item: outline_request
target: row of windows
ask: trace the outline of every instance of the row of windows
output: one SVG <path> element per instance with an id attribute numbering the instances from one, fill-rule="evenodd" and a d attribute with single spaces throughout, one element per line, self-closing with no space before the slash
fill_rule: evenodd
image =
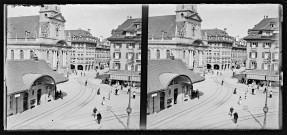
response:
<path id="1" fill-rule="evenodd" d="M 263 48 L 267 49 L 271 48 L 271 43 L 269 42 L 264 42 L 263 44 Z M 258 42 L 251 42 L 250 45 L 251 49 L 252 47 L 253 49 L 258 47 Z M 275 44 L 274 43 L 275 47 L 279 47 L 279 44 Z"/>
<path id="2" fill-rule="evenodd" d="M 137 64 L 133 66 L 128 64 L 123 65 L 125 66 L 125 70 L 130 70 L 141 71 L 141 64 Z M 121 63 L 113 63 L 113 65 L 112 69 L 116 70 L 120 70 L 121 68 Z"/>
<path id="3" fill-rule="evenodd" d="M 121 59 L 121 52 L 114 52 L 113 54 L 113 58 L 119 60 L 117 59 Z M 134 57 L 134 53 L 133 52 L 129 52 L 127 53 L 126 54 L 126 59 L 130 59 L 129 60 L 133 58 Z M 141 60 L 141 53 L 136 53 L 136 59 Z"/>
<path id="4" fill-rule="evenodd" d="M 135 48 L 135 43 L 127 43 L 126 46 L 126 48 L 131 49 Z M 115 43 L 114 46 L 115 49 L 119 49 L 122 48 L 122 44 L 120 43 Z M 141 43 L 139 43 L 139 49 L 141 49 Z"/>
<path id="5" fill-rule="evenodd" d="M 279 53 L 277 52 L 272 52 L 274 53 L 268 52 L 262 52 L 262 56 L 261 54 L 262 58 L 263 58 L 267 60 L 267 59 L 271 58 L 271 54 L 272 55 L 272 59 L 274 59 L 278 60 L 279 58 Z M 257 58 L 257 52 L 250 52 L 249 54 L 249 58 Z"/>
<path id="6" fill-rule="evenodd" d="M 24 59 L 24 51 L 22 50 L 20 50 L 20 59 Z M 34 55 L 34 53 L 32 49 L 30 52 L 30 59 L 32 59 Z M 11 59 L 14 59 L 14 50 L 11 50 Z"/>
<path id="7" fill-rule="evenodd" d="M 269 69 L 274 70 L 278 70 L 279 64 L 277 63 L 272 64 L 266 63 L 261 63 L 261 69 L 266 70 L 271 70 Z M 249 68 L 254 69 L 260 68 L 257 66 L 260 66 L 256 63 L 258 62 L 252 61 L 249 63 Z"/>

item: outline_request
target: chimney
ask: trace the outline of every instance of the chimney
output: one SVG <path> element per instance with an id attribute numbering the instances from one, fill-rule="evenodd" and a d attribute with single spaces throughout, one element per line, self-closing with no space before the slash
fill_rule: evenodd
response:
<path id="1" fill-rule="evenodd" d="M 92 29 L 88 29 L 89 34 L 90 32 L 90 30 Z"/>
<path id="2" fill-rule="evenodd" d="M 130 16 L 130 19 L 132 19 L 132 16 Z"/>
<path id="3" fill-rule="evenodd" d="M 250 33 L 251 29 L 248 29 L 248 35 Z"/>
<path id="4" fill-rule="evenodd" d="M 38 58 L 36 54 L 34 54 L 33 59 L 36 61 L 38 61 Z"/>
<path id="5" fill-rule="evenodd" d="M 265 17 L 268 18 L 268 16 Z"/>
<path id="6" fill-rule="evenodd" d="M 127 16 L 127 19 L 130 19 L 130 16 Z"/>
<path id="7" fill-rule="evenodd" d="M 115 31 L 115 29 L 112 29 L 111 34 L 113 35 Z"/>

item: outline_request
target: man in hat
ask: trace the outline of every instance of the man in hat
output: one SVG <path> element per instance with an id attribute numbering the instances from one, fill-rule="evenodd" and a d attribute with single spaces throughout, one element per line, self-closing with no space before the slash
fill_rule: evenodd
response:
<path id="1" fill-rule="evenodd" d="M 234 122 L 237 123 L 238 115 L 238 113 L 236 112 L 232 115 L 234 115 Z"/>

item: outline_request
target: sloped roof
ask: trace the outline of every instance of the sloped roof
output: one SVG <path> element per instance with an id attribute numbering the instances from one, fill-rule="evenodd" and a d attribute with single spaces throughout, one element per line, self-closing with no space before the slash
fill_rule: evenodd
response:
<path id="1" fill-rule="evenodd" d="M 96 37 L 92 36 L 90 32 L 85 30 L 65 30 L 65 35 L 68 36 L 69 36 L 69 33 L 71 37 L 75 36 L 76 37 L 80 37 L 80 36 L 84 37 L 95 38 L 96 40 Z"/>
<path id="2" fill-rule="evenodd" d="M 208 37 L 216 37 L 214 36 L 223 37 L 231 37 L 223 30 L 218 29 L 214 28 L 216 29 L 202 29 L 201 31 L 202 35 L 204 35 L 206 31 Z"/>
<path id="3" fill-rule="evenodd" d="M 279 23 L 279 19 L 277 18 L 265 18 L 259 22 L 252 30 L 272 30 L 272 29 L 269 24 L 271 23 L 269 22 Z"/>
<path id="4" fill-rule="evenodd" d="M 165 16 L 159 16 L 149 17 L 148 30 L 148 38 L 162 38 L 162 34 L 164 31 L 163 38 L 171 38 L 175 36 L 176 20 L 175 22 L 176 16 L 174 15 L 169 15 Z"/>
<path id="5" fill-rule="evenodd" d="M 263 36 L 259 31 L 268 30 L 266 31 L 279 30 L 279 18 L 265 18 L 259 22 L 253 29 L 251 29 L 249 34 L 245 37 L 243 39 L 270 39 L 270 37 Z M 274 26 L 276 27 L 271 27 L 270 25 L 271 23 L 276 25 Z"/>
<path id="6" fill-rule="evenodd" d="M 36 38 L 37 35 L 39 35 L 39 25 L 40 27 L 39 20 L 39 15 L 35 16 L 31 16 L 13 17 L 9 17 L 7 20 L 7 38 L 16 38 L 16 34 L 17 36 L 17 38 L 26 38 L 25 31 L 27 31 L 31 33 L 26 37 L 29 38 Z"/>
<path id="7" fill-rule="evenodd" d="M 45 60 L 37 60 L 39 61 L 31 60 L 7 60 L 6 63 L 5 69 L 7 73 L 6 75 L 7 83 L 7 94 L 9 94 L 25 90 L 29 88 L 30 87 L 26 85 L 32 82 L 22 80 L 24 79 L 27 78 L 27 74 L 30 74 L 29 77 L 33 76 L 34 78 L 37 77 L 45 75 L 50 76 L 55 80 L 56 84 L 59 83 L 64 82 L 69 80 L 55 71 L 53 71 Z"/>
<path id="8" fill-rule="evenodd" d="M 159 78 L 161 78 L 169 76 L 169 78 L 173 78 L 176 75 L 184 75 L 190 78 L 191 82 L 194 83 L 196 83 L 205 80 L 205 78 L 197 74 L 192 71 L 190 71 L 183 61 L 179 59 L 172 60 L 170 59 L 162 59 L 158 60 L 149 60 L 148 63 L 148 84 L 147 82 L 148 88 L 147 93 L 149 93 L 164 89 L 166 89 L 166 84 L 162 84 L 162 82 L 167 82 Z"/>

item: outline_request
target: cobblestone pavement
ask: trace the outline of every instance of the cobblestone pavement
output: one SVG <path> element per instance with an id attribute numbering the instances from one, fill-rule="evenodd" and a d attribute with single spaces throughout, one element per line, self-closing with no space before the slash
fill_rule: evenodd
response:
<path id="1" fill-rule="evenodd" d="M 110 94 L 110 99 L 108 99 L 109 92 L 115 88 L 105 84 L 101 84 L 101 80 L 94 79 L 96 72 L 90 71 L 92 72 L 85 72 L 85 76 L 81 76 L 80 74 L 76 75 L 73 74 L 69 76 L 69 81 L 61 84 L 57 85 L 57 89 L 61 89 L 64 93 L 68 94 L 62 99 L 59 99 L 36 107 L 19 114 L 7 117 L 7 129 L 10 130 L 33 129 L 48 130 L 53 130 L 57 129 L 66 130 L 94 130 L 117 129 L 127 129 L 127 114 L 126 109 L 128 105 L 128 99 L 129 95 L 125 92 L 123 92 L 119 95 Z M 130 123 L 129 129 L 139 129 L 139 113 L 140 97 L 136 95 L 136 99 L 131 99 L 131 104 L 132 112 L 130 115 Z M 93 115 L 93 107 L 97 107 L 98 112 L 100 112 L 102 116 L 102 119 L 99 125 Z M 98 88 L 102 89 L 100 95 L 97 95 Z M 84 86 L 84 82 L 88 79 L 88 86 Z M 105 97 L 105 104 L 101 105 L 103 97 Z M 105 72 L 100 70 L 99 73 L 101 74 Z"/>
<path id="2" fill-rule="evenodd" d="M 172 107 L 153 114 L 147 116 L 147 129 L 200 129 L 204 130 L 213 129 L 262 129 L 264 121 L 264 117 L 263 108 L 265 105 L 265 99 L 266 95 L 261 91 L 259 90 L 256 95 L 252 95 L 250 91 L 246 94 L 248 98 L 244 98 L 247 86 L 243 84 L 238 84 L 237 81 L 231 78 L 232 74 L 231 70 L 222 71 L 223 76 L 217 76 L 216 73 L 214 75 L 208 74 L 206 76 L 206 80 L 202 82 L 194 84 L 194 89 L 197 89 L 204 94 L 198 99 L 189 100 L 181 104 L 177 104 Z M 269 110 L 267 114 L 266 121 L 266 129 L 279 129 L 279 99 L 278 92 L 274 92 L 273 97 L 268 99 L 268 106 Z M 237 124 L 235 124 L 233 120 L 233 116 L 229 116 L 229 111 L 230 107 L 233 107 L 239 116 Z M 240 95 L 242 98 L 242 102 L 239 106 L 238 102 Z M 225 82 L 223 86 L 220 85 L 222 78 Z M 233 94 L 234 88 L 237 88 L 237 94 Z"/>

